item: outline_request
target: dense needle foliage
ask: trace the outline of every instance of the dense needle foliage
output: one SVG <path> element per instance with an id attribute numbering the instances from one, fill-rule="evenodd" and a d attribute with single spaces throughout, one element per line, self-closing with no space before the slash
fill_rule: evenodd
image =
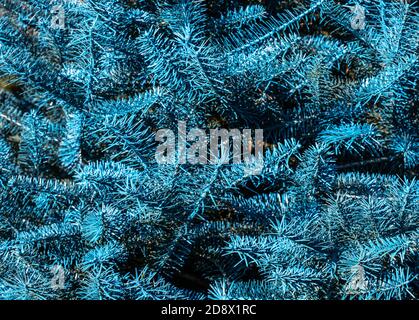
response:
<path id="1" fill-rule="evenodd" d="M 294 1 L 182 0 L 0 0 L 0 299 L 416 299 L 419 293 L 418 282 L 419 189 L 416 177 L 419 159 L 418 125 L 419 25 L 418 4 L 400 0 L 300 0 Z M 263 128 L 265 139 L 264 167 L 260 174 L 249 174 L 248 164 L 156 164 L 156 131 L 164 127 L 175 131 L 179 121 L 186 121 L 188 128 Z"/>

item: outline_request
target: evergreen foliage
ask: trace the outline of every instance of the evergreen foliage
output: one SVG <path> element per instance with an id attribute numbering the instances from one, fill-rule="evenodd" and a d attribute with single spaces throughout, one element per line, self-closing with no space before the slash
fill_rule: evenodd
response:
<path id="1" fill-rule="evenodd" d="M 419 184 L 416 178 L 419 161 L 418 75 L 419 16 L 418 5 L 405 0 L 301 0 L 295 1 L 143 0 L 2 0 L 0 4 L 0 299 L 416 299 L 418 295 Z M 265 139 L 264 166 L 260 174 L 253 174 L 246 164 L 157 164 L 155 134 L 161 128 L 176 130 L 179 121 L 186 121 L 188 128 L 263 128 Z M 365 11 L 365 25 L 354 26 L 354 5 L 362 5 Z"/>

